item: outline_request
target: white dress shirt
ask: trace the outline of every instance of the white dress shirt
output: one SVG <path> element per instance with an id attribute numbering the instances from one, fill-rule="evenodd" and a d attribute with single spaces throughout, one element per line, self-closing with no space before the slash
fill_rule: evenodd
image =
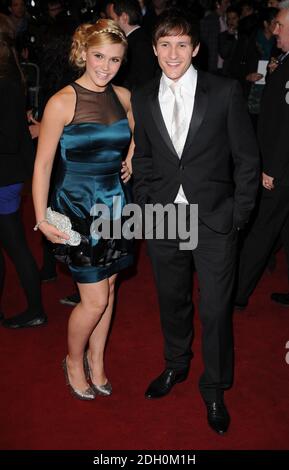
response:
<path id="1" fill-rule="evenodd" d="M 184 113 L 186 120 L 186 132 L 184 132 L 184 144 L 186 139 L 189 127 L 193 112 L 197 80 L 197 70 L 191 65 L 182 77 L 177 82 L 180 87 L 180 92 L 184 102 Z M 168 133 L 172 138 L 172 121 L 174 106 L 174 102 L 175 98 L 170 86 L 174 82 L 163 73 L 160 82 L 159 93 L 158 97 L 162 114 Z M 178 193 L 174 202 L 177 203 L 184 203 L 189 204 L 184 192 L 181 184 Z"/>
<path id="2" fill-rule="evenodd" d="M 131 33 L 140 28 L 140 25 L 136 25 L 136 26 L 126 33 L 126 37 L 128 37 Z"/>
<path id="3" fill-rule="evenodd" d="M 228 27 L 227 26 L 226 18 L 221 16 L 219 18 L 220 29 L 220 33 L 223 32 L 227 31 Z M 218 69 L 222 69 L 223 68 L 224 60 L 218 53 L 218 62 L 217 67 Z"/>

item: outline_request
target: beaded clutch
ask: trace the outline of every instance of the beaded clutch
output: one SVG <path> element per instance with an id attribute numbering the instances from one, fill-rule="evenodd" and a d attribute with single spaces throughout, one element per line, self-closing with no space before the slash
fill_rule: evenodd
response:
<path id="1" fill-rule="evenodd" d="M 48 206 L 46 213 L 46 218 L 49 223 L 53 225 L 59 230 L 69 236 L 69 240 L 62 239 L 61 241 L 65 244 L 73 246 L 78 246 L 81 242 L 81 235 L 77 232 L 72 229 L 72 225 L 69 217 L 56 211 L 54 211 Z"/>

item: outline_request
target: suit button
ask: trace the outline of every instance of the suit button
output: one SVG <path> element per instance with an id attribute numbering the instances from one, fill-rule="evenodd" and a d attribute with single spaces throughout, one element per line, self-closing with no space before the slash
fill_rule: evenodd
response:
<path id="1" fill-rule="evenodd" d="M 184 165 L 180 165 L 180 170 L 184 170 L 185 169 Z"/>

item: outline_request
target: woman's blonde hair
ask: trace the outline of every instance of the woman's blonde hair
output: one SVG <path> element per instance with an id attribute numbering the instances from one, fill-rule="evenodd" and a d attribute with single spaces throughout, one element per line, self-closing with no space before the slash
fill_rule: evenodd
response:
<path id="1" fill-rule="evenodd" d="M 80 69 L 85 69 L 85 62 L 82 56 L 83 51 L 86 51 L 89 47 L 100 46 L 107 44 L 123 44 L 126 52 L 127 46 L 127 42 L 125 34 L 115 21 L 108 19 L 100 19 L 94 24 L 81 24 L 76 30 L 73 36 L 70 57 L 70 63 Z"/>

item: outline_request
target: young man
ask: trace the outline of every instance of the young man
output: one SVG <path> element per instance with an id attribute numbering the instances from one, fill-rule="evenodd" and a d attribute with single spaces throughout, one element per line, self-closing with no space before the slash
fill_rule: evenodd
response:
<path id="1" fill-rule="evenodd" d="M 154 32 L 154 49 L 163 75 L 133 94 L 133 108 L 135 120 L 135 141 L 136 145 L 133 162 L 135 201 L 144 208 L 147 203 L 174 204 L 177 209 L 184 204 L 198 204 L 199 220 L 197 249 L 193 250 L 180 250 L 179 238 L 152 239 L 147 241 L 157 286 L 164 339 L 166 368 L 162 374 L 150 384 L 145 395 L 147 399 L 159 398 L 168 394 L 175 384 L 186 379 L 191 359 L 191 342 L 193 337 L 192 314 L 192 259 L 198 273 L 201 296 L 199 309 L 203 330 L 203 357 L 205 369 L 200 379 L 200 390 L 207 408 L 209 426 L 222 435 L 227 429 L 230 420 L 223 398 L 223 391 L 232 385 L 233 363 L 233 342 L 231 324 L 232 291 L 234 279 L 237 232 L 246 222 L 254 205 L 259 176 L 259 159 L 254 136 L 238 82 L 197 71 L 190 63 L 199 50 L 198 26 L 188 19 L 173 11 L 169 11 L 160 16 Z"/>

